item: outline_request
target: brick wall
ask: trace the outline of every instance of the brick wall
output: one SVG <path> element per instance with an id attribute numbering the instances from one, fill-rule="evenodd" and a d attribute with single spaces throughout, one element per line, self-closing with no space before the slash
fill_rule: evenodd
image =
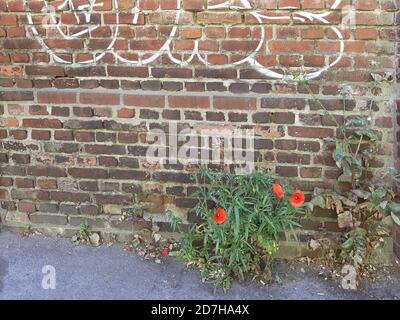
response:
<path id="1" fill-rule="evenodd" d="M 397 133 L 397 140 L 396 169 L 400 171 L 400 160 L 399 162 L 400 156 L 400 100 L 397 100 L 397 127 L 396 125 Z M 394 224 L 393 236 L 394 240 L 394 250 L 398 258 L 400 259 L 400 225 Z M 396 194 L 400 196 L 400 181 L 396 181 Z M 399 57 L 400 53 L 400 47 L 398 47 L 397 55 L 398 61 L 398 67 L 400 67 L 400 61 Z M 396 212 L 398 213 L 394 213 L 399 217 L 400 217 L 400 212 Z M 398 76 L 400 73 L 398 72 L 397 72 Z"/>
<path id="2" fill-rule="evenodd" d="M 0 107 L 1 167 L 0 190 L 3 223 L 16 228 L 30 226 L 43 230 L 67 233 L 86 221 L 106 234 L 118 231 L 128 233 L 147 224 L 120 223 L 116 214 L 135 201 L 148 204 L 148 215 L 159 221 L 162 228 L 167 228 L 163 214 L 169 207 L 190 221 L 194 218 L 190 211 L 196 201 L 189 197 L 194 188 L 189 178 L 194 165 L 149 162 L 145 153 L 151 141 L 146 138 L 151 129 L 168 127 L 168 123 L 177 123 L 178 129 L 225 128 L 252 128 L 255 133 L 256 160 L 310 194 L 314 187 L 330 188 L 336 186 L 339 172 L 331 158 L 332 144 L 322 140 L 338 134 L 334 123 L 314 100 L 305 86 L 298 81 L 298 74 L 307 73 L 313 94 L 318 96 L 339 121 L 343 121 L 343 108 L 347 116 L 359 114 L 361 109 L 372 106 L 372 118 L 380 139 L 378 151 L 370 170 L 394 165 L 394 124 L 396 86 L 385 83 L 378 92 L 371 90 L 373 73 L 395 73 L 396 24 L 399 20 L 397 0 L 237 0 L 232 1 L 204 0 L 108 0 L 96 1 L 91 8 L 87 0 L 56 1 L 2 0 L 0 6 Z M 336 220 L 332 214 L 319 210 L 313 217 L 302 219 L 305 240 L 319 231 L 338 231 Z M 340 91 L 347 85 L 352 87 L 357 101 L 343 100 Z M 348 15 L 347 5 L 353 5 L 356 14 Z"/>

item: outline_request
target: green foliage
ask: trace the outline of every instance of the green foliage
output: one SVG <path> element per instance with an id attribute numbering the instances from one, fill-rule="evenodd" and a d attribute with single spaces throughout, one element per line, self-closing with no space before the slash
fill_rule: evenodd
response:
<path id="1" fill-rule="evenodd" d="M 394 222 L 395 223 L 400 226 L 400 218 L 397 216 L 392 212 L 392 213 L 391 215 Z"/>
<path id="2" fill-rule="evenodd" d="M 343 170 L 343 174 L 338 178 L 338 181 L 346 182 L 350 182 L 357 181 L 361 178 L 362 174 L 362 163 L 360 159 L 350 151 L 350 148 L 348 144 L 344 144 L 341 142 L 337 142 L 336 147 L 333 153 L 333 158 L 335 161 L 337 166 Z"/>
<path id="3" fill-rule="evenodd" d="M 284 186 L 286 193 L 284 199 L 279 199 L 273 194 L 272 187 L 275 178 L 265 171 L 255 171 L 247 176 L 221 172 L 217 172 L 202 168 L 193 175 L 199 189 L 192 195 L 200 200 L 194 209 L 196 213 L 205 222 L 191 226 L 189 231 L 185 232 L 181 240 L 181 248 L 179 252 L 174 254 L 187 260 L 189 264 L 197 266 L 200 270 L 204 279 L 223 286 L 226 290 L 230 287 L 233 277 L 242 281 L 249 272 L 253 277 L 268 281 L 271 275 L 270 270 L 270 264 L 274 255 L 278 248 L 277 242 L 281 232 L 299 227 L 295 220 L 296 216 L 301 210 L 290 205 L 289 197 L 293 189 L 288 186 Z M 225 222 L 221 224 L 216 223 L 213 218 L 216 207 L 226 210 L 227 218 Z"/>
<path id="4" fill-rule="evenodd" d="M 346 107 L 348 104 L 348 96 L 355 100 L 350 90 L 343 90 L 343 123 L 339 122 L 336 115 L 333 115 L 315 95 L 309 85 L 307 80 L 304 80 L 303 83 L 314 100 L 319 104 L 325 115 L 331 118 L 332 122 L 337 126 L 340 137 L 331 137 L 333 141 L 336 141 L 336 145 L 332 155 L 337 167 L 342 169 L 342 175 L 337 179 L 341 182 L 348 182 L 352 184 L 353 188 L 360 185 L 360 181 L 363 173 L 363 165 L 368 167 L 368 162 L 375 151 L 376 143 L 379 139 L 372 126 L 372 104 L 370 104 L 369 109 L 364 110 L 362 115 L 346 117 Z M 362 149 L 363 144 L 368 144 L 370 147 Z"/>
<path id="5" fill-rule="evenodd" d="M 329 191 L 316 188 L 312 199 L 307 205 L 311 212 L 316 207 L 333 210 L 340 216 L 343 212 L 350 211 L 355 220 L 353 221 L 353 225 L 361 224 L 372 217 L 379 219 L 389 215 L 394 211 L 398 211 L 400 209 L 398 204 L 395 201 L 395 195 L 392 190 L 379 186 L 380 187 L 370 186 L 368 190 L 354 189 L 341 195 L 333 191 Z M 348 225 L 342 227 L 348 227 Z"/>
<path id="6" fill-rule="evenodd" d="M 122 211 L 122 219 L 124 220 L 130 218 L 142 218 L 144 214 L 144 210 L 141 206 L 137 205 L 130 208 L 127 208 Z"/>
<path id="7" fill-rule="evenodd" d="M 80 227 L 79 234 L 82 239 L 88 239 L 89 237 L 89 226 L 87 222 L 84 222 L 80 224 Z"/>
<path id="8" fill-rule="evenodd" d="M 174 215 L 173 214 L 171 210 L 167 210 L 166 213 L 167 218 L 170 222 L 172 231 L 174 232 L 176 231 L 180 231 L 179 226 L 180 225 L 182 224 L 182 220 L 181 218 Z"/>
<path id="9" fill-rule="evenodd" d="M 395 195 L 391 189 L 393 184 L 381 183 L 375 185 L 371 183 L 371 179 L 367 180 L 362 180 L 364 174 L 368 168 L 368 163 L 375 151 L 379 138 L 372 126 L 372 103 L 364 115 L 346 117 L 344 107 L 343 114 L 344 121 L 341 125 L 332 114 L 328 111 L 320 100 L 315 97 L 306 83 L 310 93 L 328 116 L 330 116 L 340 131 L 340 138 L 335 139 L 335 148 L 332 153 L 332 157 L 338 168 L 342 169 L 342 175 L 338 178 L 338 182 L 346 182 L 351 184 L 351 190 L 346 192 L 338 192 L 318 189 L 314 189 L 314 196 L 307 206 L 311 211 L 316 207 L 334 210 L 338 215 L 338 226 L 347 232 L 340 247 L 341 256 L 347 263 L 352 262 L 357 267 L 362 266 L 369 249 L 376 247 L 370 243 L 376 243 L 374 236 L 375 231 L 370 229 L 372 219 L 380 221 L 383 217 L 393 214 L 399 208 L 395 201 Z M 344 93 L 343 100 L 345 105 L 346 97 L 349 93 Z"/>
<path id="10" fill-rule="evenodd" d="M 357 228 L 346 234 L 346 240 L 340 245 L 341 254 L 340 254 L 343 259 L 345 263 L 351 263 L 357 266 L 362 266 L 367 253 L 367 231 L 362 228 Z"/>
<path id="11" fill-rule="evenodd" d="M 369 122 L 368 118 L 360 116 L 356 116 L 346 120 L 345 125 L 345 127 L 364 127 L 369 125 L 370 124 L 370 120 Z"/>
<path id="12" fill-rule="evenodd" d="M 395 223 L 400 226 L 400 218 L 394 213 L 396 213 L 400 212 L 400 204 L 398 203 L 392 203 L 388 205 L 391 207 L 391 215 L 394 222 Z"/>
<path id="13" fill-rule="evenodd" d="M 343 134 L 343 140 L 336 140 L 336 147 L 332 155 L 338 167 L 343 169 L 343 173 L 338 180 L 342 182 L 350 182 L 354 187 L 358 185 L 362 176 L 363 170 L 363 162 L 367 162 L 370 156 L 374 151 L 375 142 L 379 139 L 371 127 L 371 122 L 368 117 L 362 116 L 356 116 L 354 117 L 348 118 L 340 128 L 340 129 Z M 369 148 L 360 153 L 362 144 L 370 141 Z M 352 147 L 356 145 L 355 152 Z M 354 141 L 358 138 L 357 142 Z"/>

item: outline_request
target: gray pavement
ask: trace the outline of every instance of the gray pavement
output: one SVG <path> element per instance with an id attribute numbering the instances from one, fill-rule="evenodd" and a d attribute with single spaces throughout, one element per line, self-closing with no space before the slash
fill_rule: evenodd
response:
<path id="1" fill-rule="evenodd" d="M 334 299 L 400 299 L 400 278 L 399 265 L 392 268 L 383 279 L 363 283 L 358 291 L 348 291 L 340 288 L 340 281 L 325 280 L 320 270 L 294 263 L 281 263 L 276 272 L 283 281 L 262 287 L 254 283 L 239 284 L 235 282 L 229 293 L 225 294 L 220 290 L 215 291 L 213 286 L 201 283 L 199 273 L 194 270 L 188 270 L 181 261 L 171 257 L 163 257 L 161 265 L 145 260 L 134 252 L 127 251 L 120 245 L 94 247 L 82 245 L 76 246 L 67 238 L 52 238 L 36 235 L 25 238 L 20 235 L 2 230 L 0 234 L 0 300 L 7 299 L 194 299 L 198 300 L 209 299 Z M 54 266 L 56 273 L 56 289 L 42 289 L 43 274 L 41 269 L 46 265 Z"/>

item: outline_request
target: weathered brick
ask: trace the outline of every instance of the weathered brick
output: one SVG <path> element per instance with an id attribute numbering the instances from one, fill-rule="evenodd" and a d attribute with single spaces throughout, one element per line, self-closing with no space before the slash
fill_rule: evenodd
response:
<path id="1" fill-rule="evenodd" d="M 85 150 L 87 153 L 94 154 L 124 154 L 126 153 L 125 146 L 115 145 L 85 145 Z"/>
<path id="2" fill-rule="evenodd" d="M 100 179 L 104 179 L 108 177 L 108 173 L 107 170 L 96 168 L 68 168 L 68 172 L 72 177 L 79 178 L 87 178 Z"/>
<path id="3" fill-rule="evenodd" d="M 38 176 L 59 177 L 67 177 L 65 168 L 49 166 L 32 166 L 27 168 L 27 175 Z"/>
<path id="4" fill-rule="evenodd" d="M 66 129 L 102 129 L 103 127 L 103 121 L 101 120 L 79 120 L 71 119 L 73 120 L 68 120 L 64 122 L 63 127 Z"/>
<path id="5" fill-rule="evenodd" d="M 209 97 L 199 96 L 169 96 L 168 99 L 169 106 L 172 108 L 209 108 L 210 104 L 210 102 Z"/>
<path id="6" fill-rule="evenodd" d="M 285 166 L 277 166 L 276 169 L 276 173 L 284 177 L 297 177 L 298 173 L 298 169 L 297 167 Z"/>
<path id="7" fill-rule="evenodd" d="M 121 204 L 125 205 L 128 204 L 132 204 L 133 199 L 131 195 L 121 195 L 101 194 L 96 194 L 95 196 L 97 205 L 98 204 Z"/>
<path id="8" fill-rule="evenodd" d="M 126 170 L 116 170 L 112 169 L 111 171 L 110 169 L 110 177 L 111 179 L 128 180 L 145 180 L 149 178 L 150 174 L 147 172 L 142 171 Z"/>
<path id="9" fill-rule="evenodd" d="M 79 99 L 80 103 L 84 104 L 101 105 L 119 105 L 120 103 L 120 97 L 118 94 L 98 93 L 81 93 Z"/>
<path id="10" fill-rule="evenodd" d="M 27 65 L 29 66 L 25 66 L 25 71 L 27 75 L 36 76 L 65 76 L 65 69 L 59 66 L 31 66 Z"/>
<path id="11" fill-rule="evenodd" d="M 24 127 L 35 128 L 61 128 L 62 126 L 62 124 L 60 120 L 56 119 L 23 119 L 23 125 Z"/>
<path id="12" fill-rule="evenodd" d="M 257 101 L 255 98 L 241 98 L 221 97 L 215 97 L 213 101 L 214 108 L 219 109 L 224 109 L 251 110 L 255 110 Z"/>
<path id="13" fill-rule="evenodd" d="M 68 224 L 67 223 L 67 216 L 58 214 L 59 215 L 53 214 L 34 213 L 29 216 L 29 218 L 32 223 L 39 224 L 64 225 Z"/>
<path id="14" fill-rule="evenodd" d="M 82 224 L 87 224 L 90 229 L 105 228 L 106 224 L 106 220 L 103 218 L 98 218 L 79 216 L 70 216 L 69 219 L 69 224 L 73 226 L 79 226 Z"/>
<path id="15" fill-rule="evenodd" d="M 71 215 L 78 214 L 79 212 L 78 206 L 75 204 L 69 204 L 61 203 L 59 207 L 59 211 L 64 214 Z"/>
<path id="16" fill-rule="evenodd" d="M 155 96 L 135 95 L 128 95 L 124 96 L 124 102 L 125 104 L 130 106 L 145 107 L 164 107 L 165 103 L 165 99 L 164 96 Z"/>
<path id="17" fill-rule="evenodd" d="M 171 181 L 185 183 L 189 183 L 192 181 L 190 175 L 185 173 L 165 172 L 154 172 L 152 176 L 153 179 L 163 181 Z"/>
<path id="18" fill-rule="evenodd" d="M 328 128 L 324 128 L 304 127 L 300 127 L 294 126 L 288 128 L 288 132 L 290 136 L 296 137 L 313 138 L 320 138 L 320 139 L 329 137 L 334 135 L 334 131 L 332 129 Z"/>
<path id="19" fill-rule="evenodd" d="M 23 201 L 19 201 L 18 206 L 18 210 L 22 212 L 32 213 L 36 211 L 36 206 L 34 202 Z"/>
<path id="20" fill-rule="evenodd" d="M 86 204 L 81 204 L 79 208 L 81 214 L 84 215 L 97 215 L 101 213 L 101 209 L 96 205 Z"/>
<path id="21" fill-rule="evenodd" d="M 38 211 L 45 213 L 58 213 L 59 211 L 59 205 L 56 203 L 39 203 L 38 206 Z"/>
<path id="22" fill-rule="evenodd" d="M 304 99 L 284 98 L 265 98 L 261 99 L 261 108 L 280 109 L 295 109 L 302 110 L 305 108 L 306 102 Z"/>
<path id="23" fill-rule="evenodd" d="M 73 202 L 77 203 L 86 202 L 90 201 L 90 196 L 88 193 L 76 192 L 53 191 L 50 191 L 50 199 L 55 201 L 64 202 Z"/>
<path id="24" fill-rule="evenodd" d="M 34 100 L 33 92 L 27 91 L 17 91 L 19 92 L 13 91 L 0 91 L 0 101 L 27 101 Z"/>

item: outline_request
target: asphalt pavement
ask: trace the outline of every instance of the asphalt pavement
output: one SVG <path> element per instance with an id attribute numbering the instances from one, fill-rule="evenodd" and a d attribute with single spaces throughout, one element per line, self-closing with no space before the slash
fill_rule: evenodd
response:
<path id="1" fill-rule="evenodd" d="M 68 238 L 53 238 L 37 235 L 26 237 L 3 230 L 0 234 L 0 300 L 9 299 L 127 299 L 183 299 L 209 300 L 230 299 L 240 300 L 253 299 L 311 299 L 315 300 L 326 299 L 400 299 L 400 265 L 395 266 L 383 279 L 362 284 L 358 290 L 344 290 L 339 279 L 335 281 L 327 279 L 321 274 L 321 270 L 294 263 L 281 263 L 276 272 L 280 281 L 263 287 L 255 282 L 241 283 L 235 282 L 231 290 L 226 294 L 209 284 L 202 283 L 199 273 L 195 270 L 187 269 L 182 261 L 172 257 L 163 257 L 160 264 L 146 260 L 134 252 L 127 251 L 120 245 L 94 247 L 86 245 L 75 246 Z"/>

